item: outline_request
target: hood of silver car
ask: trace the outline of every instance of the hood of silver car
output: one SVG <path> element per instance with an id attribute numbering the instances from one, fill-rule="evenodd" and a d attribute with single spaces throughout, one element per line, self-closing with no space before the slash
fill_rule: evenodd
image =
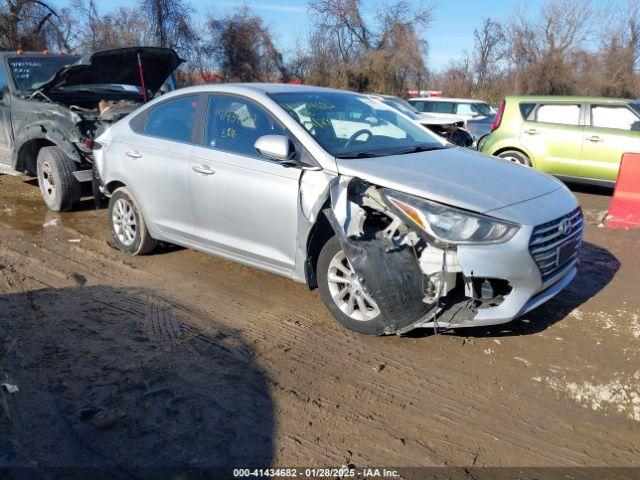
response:
<path id="1" fill-rule="evenodd" d="M 448 148 L 429 152 L 360 159 L 337 159 L 338 172 L 342 175 L 358 177 L 371 183 L 460 208 L 481 213 L 499 209 L 544 195 L 563 187 L 559 181 L 549 175 L 537 171 L 531 168 L 462 148 Z"/>

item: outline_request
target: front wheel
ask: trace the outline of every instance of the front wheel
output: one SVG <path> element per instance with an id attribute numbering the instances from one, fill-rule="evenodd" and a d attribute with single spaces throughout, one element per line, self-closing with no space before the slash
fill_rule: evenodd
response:
<path id="1" fill-rule="evenodd" d="M 63 211 L 72 209 L 79 201 L 81 197 L 81 187 L 80 183 L 73 174 L 77 169 L 77 165 L 75 161 L 67 156 L 58 146 L 51 146 L 40 149 L 37 159 L 37 174 L 38 182 L 44 202 L 51 211 Z"/>
<path id="2" fill-rule="evenodd" d="M 511 161 L 515 163 L 518 163 L 525 166 L 531 166 L 530 159 L 524 153 L 514 150 L 508 150 L 496 155 L 500 158 Z"/>
<path id="3" fill-rule="evenodd" d="M 324 245 L 319 256 L 317 267 L 317 275 L 319 292 L 326 306 L 339 323 L 351 330 L 368 335 L 384 335 L 384 319 L 374 299 L 366 292 L 341 247 L 338 237 L 334 236 Z"/>
<path id="4" fill-rule="evenodd" d="M 140 208 L 132 192 L 127 187 L 121 187 L 116 190 L 110 198 L 108 210 L 109 226 L 115 241 L 119 249 L 124 252 L 134 255 L 142 255 L 150 252 L 156 247 L 156 242 L 150 235 L 148 230 Z"/>

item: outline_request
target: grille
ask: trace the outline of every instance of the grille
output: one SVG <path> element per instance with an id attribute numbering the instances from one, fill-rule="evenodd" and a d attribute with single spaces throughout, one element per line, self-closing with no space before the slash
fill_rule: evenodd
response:
<path id="1" fill-rule="evenodd" d="M 583 217 L 580 207 L 573 211 L 555 220 L 534 227 L 529 246 L 530 252 L 539 268 L 544 283 L 577 260 L 582 240 L 583 222 Z"/>

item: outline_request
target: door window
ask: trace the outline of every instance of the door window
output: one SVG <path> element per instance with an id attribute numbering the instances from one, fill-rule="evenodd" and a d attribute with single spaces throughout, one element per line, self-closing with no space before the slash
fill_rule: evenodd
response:
<path id="1" fill-rule="evenodd" d="M 205 134 L 205 146 L 224 150 L 241 155 L 259 157 L 254 145 L 257 139 L 265 135 L 285 135 L 284 130 L 263 110 L 252 102 L 239 98 L 227 96 L 212 96 L 209 101 Z"/>
<path id="2" fill-rule="evenodd" d="M 480 113 L 474 107 L 472 104 L 468 103 L 462 103 L 457 105 L 457 114 L 462 115 L 466 115 L 470 116 L 474 114 L 475 113 Z"/>
<path id="3" fill-rule="evenodd" d="M 631 129 L 636 131 L 640 128 L 638 116 L 624 106 L 591 106 L 591 126 L 599 128 L 606 128 L 630 131 Z"/>
<path id="4" fill-rule="evenodd" d="M 540 122 L 569 125 L 580 125 L 580 105 L 566 104 L 543 104 L 538 107 L 534 121 Z"/>
<path id="5" fill-rule="evenodd" d="M 189 95 L 169 100 L 158 105 L 152 109 L 147 118 L 145 130 L 145 134 L 165 139 L 189 143 L 191 140 L 191 135 L 195 121 L 198 102 L 198 95 Z"/>
<path id="6" fill-rule="evenodd" d="M 424 112 L 449 114 L 453 113 L 454 104 L 450 102 L 430 102 L 426 104 Z"/>

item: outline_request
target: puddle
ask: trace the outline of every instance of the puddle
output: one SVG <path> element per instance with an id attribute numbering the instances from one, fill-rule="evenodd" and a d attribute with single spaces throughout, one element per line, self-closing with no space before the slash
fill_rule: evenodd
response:
<path id="1" fill-rule="evenodd" d="M 14 177 L 0 176 L 0 228 L 6 228 L 32 234 L 40 234 L 68 227 L 90 236 L 103 236 L 102 228 L 106 228 L 106 222 L 96 222 L 97 216 L 105 215 L 105 210 L 96 212 L 94 208 L 93 199 L 89 197 L 84 197 L 79 206 L 78 210 L 70 212 L 52 212 L 48 210 L 40 196 L 40 192 L 37 185 L 31 180 L 18 179 Z"/>

